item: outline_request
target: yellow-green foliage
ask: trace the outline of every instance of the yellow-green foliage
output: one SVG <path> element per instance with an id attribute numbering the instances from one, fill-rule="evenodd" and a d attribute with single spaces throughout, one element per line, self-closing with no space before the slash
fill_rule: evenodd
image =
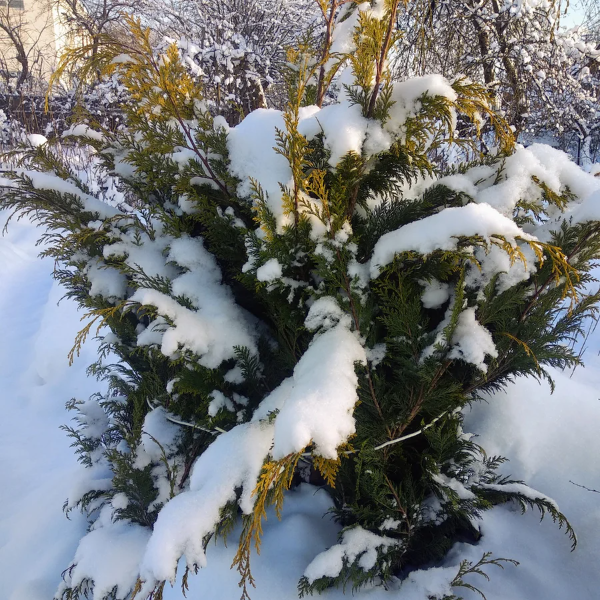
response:
<path id="1" fill-rule="evenodd" d="M 242 599 L 250 600 L 247 587 L 249 583 L 255 588 L 255 582 L 250 569 L 250 557 L 253 544 L 257 553 L 260 553 L 261 537 L 263 532 L 262 527 L 262 520 L 266 518 L 266 510 L 268 506 L 274 505 L 278 518 L 280 518 L 284 499 L 284 492 L 290 488 L 297 464 L 302 455 L 302 451 L 289 455 L 277 461 L 266 461 L 253 494 L 255 501 L 254 509 L 252 514 L 244 517 L 244 526 L 240 538 L 238 549 L 232 565 L 236 567 L 241 576 L 240 585 L 242 589 Z"/>
<path id="2" fill-rule="evenodd" d="M 117 73 L 134 101 L 132 114 L 145 119 L 166 121 L 172 118 L 179 120 L 192 118 L 194 114 L 194 103 L 202 99 L 202 91 L 181 63 L 176 45 L 172 44 L 157 59 L 151 41 L 151 30 L 140 25 L 142 21 L 124 13 L 123 20 L 130 33 L 129 40 L 116 39 L 109 34 L 101 34 L 96 41 L 69 49 L 64 52 L 50 82 L 50 88 L 71 74 L 76 74 L 79 81 L 83 84 L 93 81 L 100 77 L 109 77 Z"/>

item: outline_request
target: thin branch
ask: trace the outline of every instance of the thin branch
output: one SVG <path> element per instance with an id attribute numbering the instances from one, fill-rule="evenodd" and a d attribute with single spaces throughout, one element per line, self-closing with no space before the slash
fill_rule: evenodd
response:
<path id="1" fill-rule="evenodd" d="M 212 435 L 216 435 L 220 433 L 227 433 L 227 431 L 221 428 L 216 427 L 212 430 L 199 425 L 184 421 L 168 415 L 165 415 L 165 418 L 169 421 L 173 423 L 181 426 L 185 426 L 212 434 Z M 147 403 L 151 410 L 158 408 L 158 406 L 154 406 L 147 397 Z"/>
<path id="2" fill-rule="evenodd" d="M 600 494 L 600 490 L 598 490 L 592 489 L 580 484 L 576 483 L 571 480 L 569 480 L 570 483 L 576 486 L 584 489 L 587 491 Z"/>

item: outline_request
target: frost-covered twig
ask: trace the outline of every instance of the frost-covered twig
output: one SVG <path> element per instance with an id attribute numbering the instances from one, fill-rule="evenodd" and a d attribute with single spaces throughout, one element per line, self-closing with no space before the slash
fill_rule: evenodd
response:
<path id="1" fill-rule="evenodd" d="M 383 448 L 400 442 L 405 440 L 416 436 L 422 433 L 426 430 L 430 428 L 439 420 L 449 412 L 445 411 L 434 419 L 428 424 L 422 428 L 414 432 L 398 438 L 390 440 L 380 445 L 375 447 L 374 450 L 379 450 Z"/>
<path id="2" fill-rule="evenodd" d="M 216 435 L 220 433 L 226 433 L 226 430 L 216 427 L 212 430 L 199 425 L 184 421 L 168 415 L 167 414 L 166 419 L 171 422 L 182 426 L 186 426 L 191 428 L 200 430 L 211 434 Z M 147 403 L 149 407 L 153 410 L 157 408 L 157 407 L 153 405 L 149 399 L 147 399 Z"/>
<path id="3" fill-rule="evenodd" d="M 380 450 L 386 447 L 417 436 L 433 426 L 433 425 L 448 413 L 448 411 L 444 411 L 444 412 L 434 419 L 428 424 L 422 428 L 416 431 L 401 437 L 394 439 L 390 440 L 375 447 L 374 450 Z M 357 452 L 356 450 L 349 450 L 342 453 L 346 455 L 350 455 Z M 303 453 L 302 455 L 303 457 L 312 456 L 312 453 Z"/>

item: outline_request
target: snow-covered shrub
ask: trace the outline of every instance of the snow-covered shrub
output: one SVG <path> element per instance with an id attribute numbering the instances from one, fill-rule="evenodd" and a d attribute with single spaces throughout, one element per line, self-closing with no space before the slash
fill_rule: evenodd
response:
<path id="1" fill-rule="evenodd" d="M 233 128 L 212 115 L 174 45 L 155 55 L 148 32 L 131 20 L 132 41 L 105 40 L 87 69 L 118 77 L 128 90 L 127 127 L 116 131 L 77 130 L 75 139 L 94 149 L 107 172 L 119 177 L 131 202 L 117 206 L 104 202 L 48 144 L 22 151 L 21 166 L 4 183 L 3 206 L 38 220 L 45 227 L 46 253 L 57 258 L 56 276 L 89 315 L 73 351 L 100 327 L 105 326 L 101 358 L 91 371 L 110 380 L 109 395 L 72 405 L 78 422 L 69 431 L 90 474 L 89 484 L 71 492 L 67 508 L 81 507 L 92 521 L 57 596 L 72 599 L 92 591 L 94 598 L 160 595 L 166 582 L 175 580 L 179 558 L 187 560 L 184 585 L 190 572 L 207 564 L 206 545 L 214 535 L 227 535 L 239 519 L 243 527 L 235 560 L 245 598 L 250 591 L 252 545 L 259 549 L 262 519 L 269 504 L 284 510 L 286 490 L 304 476 L 328 490 L 335 516 L 342 527 L 339 542 L 310 561 L 298 588 L 302 595 L 340 584 L 378 583 L 441 560 L 457 539 L 479 540 L 478 515 L 508 500 L 549 514 L 575 540 L 568 522 L 551 499 L 500 472 L 502 458 L 489 456 L 462 429 L 462 408 L 522 375 L 549 378 L 545 366 L 569 367 L 581 361 L 573 343 L 598 302 L 589 272 L 600 251 L 600 181 L 578 169 L 564 154 L 545 146 L 514 147 L 508 127 L 488 108 L 486 91 L 476 84 L 432 75 L 394 84 L 386 69 L 398 3 L 359 3 L 343 15 L 347 34 L 338 101 L 324 108 L 304 104 L 327 52 L 302 47 L 288 51 L 289 100 L 285 111 L 258 109 Z M 480 126 L 486 120 L 498 135 L 495 153 L 446 173 L 436 172 L 429 157 L 439 147 L 457 142 L 457 115 Z M 469 567 L 465 565 L 442 586 L 461 585 Z"/>

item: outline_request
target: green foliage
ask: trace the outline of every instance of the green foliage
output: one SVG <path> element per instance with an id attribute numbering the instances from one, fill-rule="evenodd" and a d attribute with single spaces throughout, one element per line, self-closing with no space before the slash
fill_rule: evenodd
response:
<path id="1" fill-rule="evenodd" d="M 499 558 L 492 558 L 492 552 L 486 552 L 479 561 L 475 563 L 465 560 L 461 562 L 458 573 L 452 583 L 452 587 L 463 587 L 477 593 L 482 596 L 483 600 L 486 600 L 485 595 L 474 585 L 464 580 L 465 575 L 475 574 L 485 578 L 488 582 L 491 577 L 482 569 L 487 566 L 492 565 L 504 569 L 505 564 L 509 563 L 515 566 L 520 564 L 516 561 L 511 559 Z M 443 600 L 460 600 L 455 596 L 443 598 Z"/>

